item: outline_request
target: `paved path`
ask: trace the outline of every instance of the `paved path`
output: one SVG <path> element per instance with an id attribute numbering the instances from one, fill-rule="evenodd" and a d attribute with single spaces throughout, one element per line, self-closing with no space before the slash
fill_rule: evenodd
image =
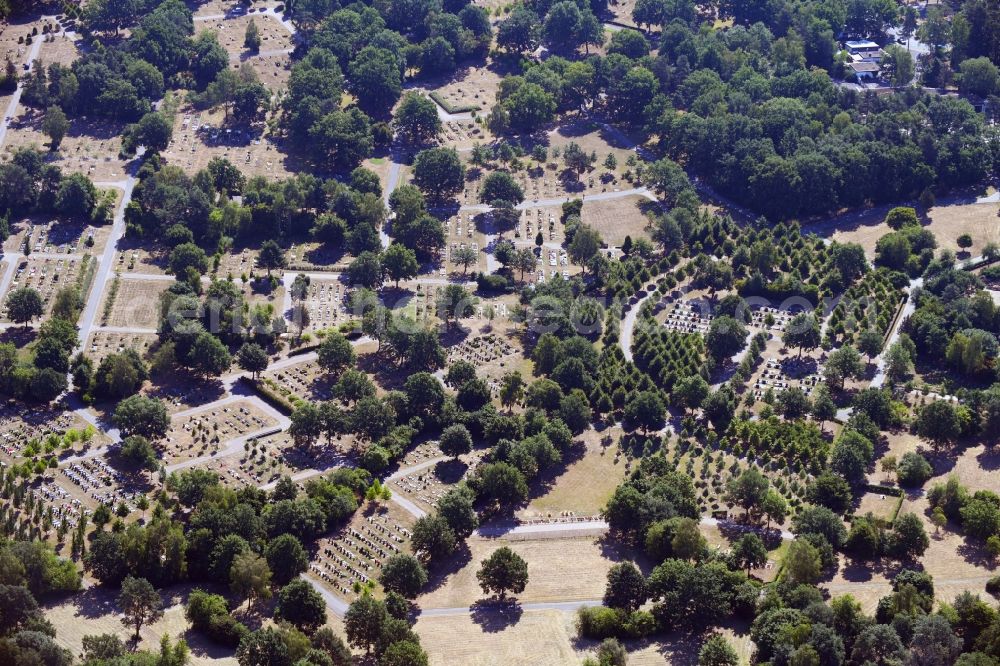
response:
<path id="1" fill-rule="evenodd" d="M 645 287 L 651 290 L 646 295 L 634 303 L 624 315 L 619 336 L 619 342 L 624 356 L 629 362 L 633 362 L 632 346 L 635 328 L 640 310 L 645 302 L 656 295 L 655 282 Z"/>
<path id="2" fill-rule="evenodd" d="M 899 338 L 904 322 L 912 315 L 916 308 L 915 291 L 923 285 L 923 278 L 916 278 L 909 283 L 907 300 L 900 314 L 896 319 L 882 350 L 876 358 L 876 372 L 871 383 L 871 387 L 878 388 L 882 386 L 886 379 L 887 354 L 889 349 Z"/>
<path id="3" fill-rule="evenodd" d="M 125 233 L 125 222 L 124 217 L 126 208 L 131 200 L 135 185 L 137 181 L 135 174 L 139 161 L 138 156 L 136 162 L 132 169 L 132 173 L 127 179 L 109 185 L 121 189 L 124 194 L 115 213 L 109 238 L 106 243 L 104 251 L 100 257 L 99 264 L 79 325 L 78 346 L 83 348 L 93 327 L 101 297 L 105 292 L 110 275 L 114 257 L 118 244 Z"/>
<path id="4" fill-rule="evenodd" d="M 609 524 L 603 520 L 581 520 L 572 522 L 520 524 L 515 526 L 505 525 L 486 525 L 476 530 L 477 537 L 494 538 L 515 535 L 536 535 L 574 533 L 586 531 L 594 531 L 603 532 L 609 530 Z M 699 522 L 704 526 L 727 527 L 748 531 L 763 531 L 763 528 L 750 527 L 729 521 L 722 521 L 709 517 L 702 517 Z M 788 540 L 794 539 L 794 535 L 788 531 L 781 531 L 782 538 Z"/>
<path id="5" fill-rule="evenodd" d="M 9 102 L 0 126 L 0 147 L 3 146 L 10 123 L 17 114 L 20 99 L 23 92 L 23 76 L 24 72 L 22 70 L 20 80 Z M 38 57 L 41 46 L 44 41 L 43 35 L 37 35 L 33 40 L 26 63 L 29 67 L 29 72 L 33 63 Z M 48 16 L 40 17 L 43 21 L 55 18 Z"/>

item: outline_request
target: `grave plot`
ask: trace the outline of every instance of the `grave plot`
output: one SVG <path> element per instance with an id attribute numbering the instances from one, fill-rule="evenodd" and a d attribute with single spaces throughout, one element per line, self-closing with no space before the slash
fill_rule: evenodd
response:
<path id="1" fill-rule="evenodd" d="M 304 304 L 308 312 L 308 325 L 303 329 L 312 332 L 334 328 L 352 319 L 348 307 L 349 290 L 348 286 L 338 281 L 330 280 L 317 280 L 313 279 L 310 283 Z"/>
<path id="2" fill-rule="evenodd" d="M 127 177 L 127 162 L 119 158 L 121 143 L 120 137 L 125 125 L 105 118 L 81 116 L 70 119 L 70 128 L 55 152 L 53 163 L 60 167 L 64 173 L 82 172 L 96 182 L 118 181 Z M 20 148 L 33 146 L 49 154 L 48 137 L 42 133 L 41 126 L 44 115 L 42 111 L 22 106 L 20 114 L 11 123 L 4 145 L 4 151 L 8 156 Z"/>
<path id="3" fill-rule="evenodd" d="M 101 458 L 97 457 L 71 463 L 60 468 L 57 478 L 66 491 L 72 504 L 72 499 L 83 500 L 77 505 L 87 513 L 102 503 L 114 511 L 122 504 L 131 512 L 137 510 L 136 504 L 139 498 L 144 496 L 145 487 L 136 480 L 143 478 L 124 474 L 113 468 Z"/>
<path id="4" fill-rule="evenodd" d="M 444 145 L 461 150 L 470 149 L 477 142 L 489 141 L 488 132 L 473 119 L 468 120 L 450 120 L 443 123 L 443 130 L 438 140 Z"/>
<path id="5" fill-rule="evenodd" d="M 499 397 L 502 376 L 518 366 L 518 358 L 521 348 L 514 341 L 499 333 L 490 333 L 466 338 L 457 345 L 447 348 L 447 362 L 448 366 L 459 360 L 466 360 L 476 368 L 478 374 L 486 380 L 495 399 Z"/>
<path id="6" fill-rule="evenodd" d="M 62 412 L 42 409 L 29 411 L 6 405 L 0 408 L 0 459 L 14 462 L 40 455 L 50 455 L 59 450 L 74 450 L 79 442 L 85 445 L 102 445 L 108 442 L 107 438 L 74 413 Z"/>
<path id="7" fill-rule="evenodd" d="M 302 470 L 286 462 L 286 449 L 292 445 L 291 437 L 281 430 L 270 434 L 266 434 L 259 437 L 251 437 L 244 443 L 242 451 L 236 454 L 213 459 L 198 466 L 217 473 L 221 484 L 234 489 L 250 486 L 260 487 L 277 482 L 282 476 L 293 474 Z"/>
<path id="8" fill-rule="evenodd" d="M 519 241 L 534 244 L 537 234 L 541 233 L 546 247 L 561 246 L 565 240 L 565 233 L 564 226 L 561 221 L 561 208 L 554 206 L 548 207 L 531 207 L 523 210 L 518 223 L 514 230 L 515 243 Z"/>
<path id="9" fill-rule="evenodd" d="M 229 53 L 231 63 L 237 63 L 258 57 L 258 54 L 248 50 L 244 45 L 246 29 L 252 19 L 260 32 L 261 42 L 259 54 L 265 54 L 292 49 L 294 45 L 290 33 L 271 15 L 254 12 L 211 21 L 199 21 L 199 30 L 210 30 L 216 33 L 219 44 Z"/>
<path id="10" fill-rule="evenodd" d="M 169 464 L 213 453 L 224 447 L 228 441 L 270 428 L 277 427 L 277 421 L 247 401 L 238 401 L 215 407 L 209 407 L 193 413 L 186 412 L 174 416 L 164 441 L 164 460 Z"/>
<path id="11" fill-rule="evenodd" d="M 309 360 L 295 365 L 276 370 L 267 371 L 262 374 L 263 381 L 270 387 L 290 400 L 294 398 L 316 402 L 333 398 L 332 387 L 335 382 L 318 364 L 315 360 Z"/>
<path id="12" fill-rule="evenodd" d="M 768 332 L 775 336 L 779 337 L 783 334 L 788 323 L 794 315 L 792 312 L 769 306 L 751 307 L 751 320 L 748 324 L 750 328 L 763 331 Z"/>
<path id="13" fill-rule="evenodd" d="M 15 274 L 7 293 L 23 287 L 29 287 L 38 291 L 43 300 L 46 314 L 52 306 L 55 293 L 61 288 L 75 284 L 81 266 L 85 263 L 90 264 L 92 258 L 67 255 L 63 258 L 41 258 L 32 256 L 21 260 L 15 270 Z M 3 317 L 3 321 L 10 321 L 5 307 Z M 7 294 L 2 298 L 6 300 Z"/>
<path id="14" fill-rule="evenodd" d="M 53 220 L 46 217 L 36 216 L 23 219 L 12 224 L 11 235 L 3 247 L 13 252 L 23 252 L 26 246 L 30 249 L 31 253 L 43 253 L 48 255 L 61 254 L 70 254 L 101 253 L 110 234 L 110 228 L 106 226 L 95 227 L 75 220 Z"/>
<path id="15" fill-rule="evenodd" d="M 760 368 L 760 372 L 752 384 L 752 395 L 755 400 L 762 400 L 770 390 L 775 396 L 793 387 L 800 388 L 808 398 L 817 386 L 823 382 L 823 365 L 808 357 L 800 359 L 793 357 L 781 359 L 774 356 L 767 356 Z"/>
<path id="16" fill-rule="evenodd" d="M 640 238 L 651 238 L 648 227 L 649 221 L 642 208 L 655 206 L 652 202 L 638 194 L 617 199 L 602 201 L 585 201 L 581 214 L 582 222 L 596 230 L 606 244 L 612 247 L 620 247 L 627 236 L 634 241 Z"/>
<path id="17" fill-rule="evenodd" d="M 690 334 L 695 333 L 703 335 L 707 333 L 712 320 L 708 307 L 702 307 L 702 303 L 697 301 L 680 300 L 666 305 L 663 326 L 667 331 Z"/>
<path id="18" fill-rule="evenodd" d="M 170 163 L 183 169 L 191 175 L 206 167 L 213 157 L 224 157 L 234 164 L 247 176 L 264 176 L 275 179 L 287 178 L 302 166 L 280 151 L 277 138 L 271 135 L 263 124 L 246 127 L 228 125 L 224 108 L 199 110 L 184 104 L 176 115 L 173 136 L 164 155 Z"/>
<path id="19" fill-rule="evenodd" d="M 457 483 L 471 475 L 482 461 L 485 454 L 479 451 L 475 451 L 462 457 L 460 461 L 446 460 L 405 473 L 394 476 L 389 483 L 391 490 L 407 498 L 429 513 L 433 512 L 441 497 Z M 426 455 L 433 455 L 436 450 L 436 458 L 442 455 L 436 444 L 423 445 L 428 447 Z M 405 472 L 405 463 L 402 470 Z"/>
<path id="20" fill-rule="evenodd" d="M 473 66 L 466 69 L 460 74 L 461 78 L 456 78 L 428 92 L 433 95 L 439 105 L 448 113 L 466 113 L 474 110 L 484 112 L 490 108 L 495 101 L 502 76 L 486 67 Z"/>
<path id="21" fill-rule="evenodd" d="M 390 503 L 375 511 L 359 511 L 348 525 L 330 536 L 318 540 L 315 559 L 310 563 L 310 574 L 321 580 L 339 596 L 351 602 L 365 591 L 375 589 L 382 566 L 386 559 L 392 555 L 408 552 L 413 518 L 399 507 Z"/>
<path id="22" fill-rule="evenodd" d="M 890 523 L 893 521 L 900 506 L 900 497 L 889 494 L 874 492 L 866 492 L 861 496 L 859 505 L 854 512 L 854 516 L 864 516 L 871 514 L 877 519 Z"/>
<path id="23" fill-rule="evenodd" d="M 105 292 L 98 308 L 100 326 L 146 329 L 157 329 L 160 316 L 160 299 L 171 283 L 167 281 L 151 281 L 116 278 L 109 289 Z"/>
<path id="24" fill-rule="evenodd" d="M 337 246 L 306 240 L 292 244 L 287 251 L 287 269 L 292 270 L 316 272 L 326 271 L 333 272 L 345 271 L 353 257 L 345 252 L 345 248 Z M 335 278 L 336 274 L 330 277 Z"/>
<path id="25" fill-rule="evenodd" d="M 94 330 L 91 334 L 86 347 L 88 351 L 87 356 L 92 359 L 96 366 L 108 355 L 121 352 L 127 349 L 134 349 L 143 357 L 157 340 L 157 335 L 153 333 L 134 333 Z"/>
<path id="26" fill-rule="evenodd" d="M 131 247 L 116 251 L 113 267 L 114 272 L 122 274 L 163 275 L 167 272 L 167 253 L 164 248 L 158 248 L 154 246 L 149 248 Z"/>
<path id="27" fill-rule="evenodd" d="M 9 23 L 5 22 L 0 32 L 0 53 L 3 57 L 4 62 L 9 58 L 18 68 L 20 74 L 24 73 L 23 64 L 27 62 L 31 48 L 36 40 L 43 40 L 39 53 L 41 59 L 48 63 L 48 43 L 49 33 L 58 33 L 61 29 L 59 23 L 52 19 L 44 19 L 38 17 L 31 20 L 19 18 Z M 62 38 L 53 34 L 57 40 Z"/>

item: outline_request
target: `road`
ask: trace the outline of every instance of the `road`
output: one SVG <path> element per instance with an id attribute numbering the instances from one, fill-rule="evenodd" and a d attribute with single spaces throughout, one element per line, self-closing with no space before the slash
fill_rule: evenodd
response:
<path id="1" fill-rule="evenodd" d="M 619 342 L 624 356 L 629 362 L 633 362 L 632 346 L 635 328 L 640 310 L 645 302 L 656 295 L 655 283 L 645 286 L 650 291 L 645 296 L 634 303 L 625 314 L 623 319 L 619 336 Z"/>

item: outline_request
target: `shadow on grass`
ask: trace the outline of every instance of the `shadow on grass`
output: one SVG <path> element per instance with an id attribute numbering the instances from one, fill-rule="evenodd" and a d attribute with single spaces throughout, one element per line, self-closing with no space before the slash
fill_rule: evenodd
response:
<path id="1" fill-rule="evenodd" d="M 518 601 L 514 599 L 493 599 L 475 601 L 470 607 L 472 620 L 486 632 L 491 633 L 501 632 L 517 624 L 523 615 L 523 609 Z"/>

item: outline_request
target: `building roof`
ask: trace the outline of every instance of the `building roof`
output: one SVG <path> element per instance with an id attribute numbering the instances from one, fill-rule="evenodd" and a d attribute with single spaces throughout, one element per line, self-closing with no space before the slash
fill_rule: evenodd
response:
<path id="1" fill-rule="evenodd" d="M 845 42 L 845 47 L 849 49 L 858 49 L 863 50 L 876 49 L 880 48 L 878 44 L 869 40 L 852 40 Z"/>
<path id="2" fill-rule="evenodd" d="M 871 62 L 853 62 L 848 64 L 849 68 L 856 73 L 863 73 L 867 72 L 874 73 L 880 71 L 880 67 L 877 63 Z"/>

